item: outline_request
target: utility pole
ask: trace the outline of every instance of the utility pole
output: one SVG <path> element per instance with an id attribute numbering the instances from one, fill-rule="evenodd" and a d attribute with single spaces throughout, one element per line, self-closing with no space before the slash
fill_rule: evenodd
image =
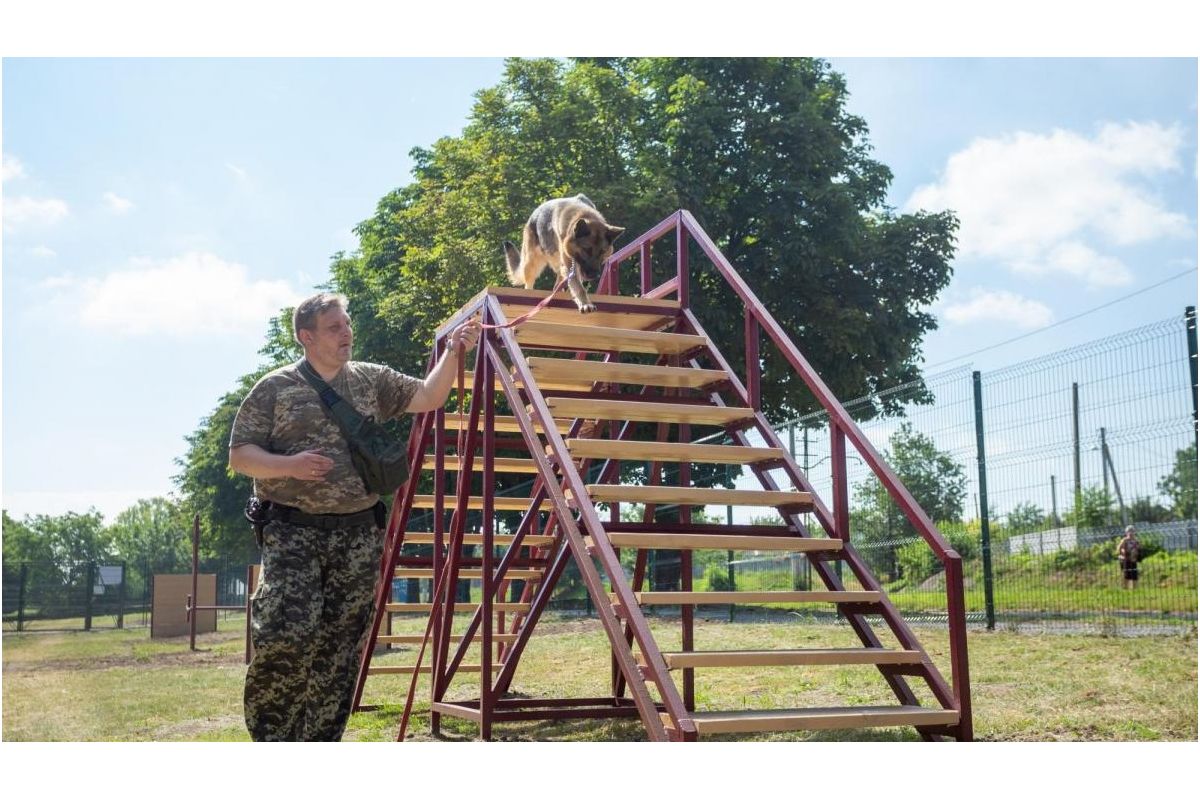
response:
<path id="1" fill-rule="evenodd" d="M 1100 443 L 1100 447 L 1102 459 L 1102 468 L 1103 486 L 1105 494 L 1108 495 L 1109 487 L 1107 461 L 1106 428 L 1102 427 L 1099 429 Z"/>
<path id="2" fill-rule="evenodd" d="M 1050 479 L 1052 502 L 1052 518 L 1055 527 L 1060 527 L 1060 522 L 1057 509 L 1056 480 L 1056 476 L 1052 475 L 1051 474 Z"/>
<path id="3" fill-rule="evenodd" d="M 1126 509 L 1112 459 L 1111 454 L 1104 437 L 1104 430 L 1102 427 L 1101 432 L 1101 447 L 1103 463 L 1102 465 L 1105 470 L 1105 487 L 1107 491 L 1107 482 L 1108 472 L 1111 472 L 1112 478 L 1119 504 L 1122 525 L 1128 524 L 1128 521 Z"/>

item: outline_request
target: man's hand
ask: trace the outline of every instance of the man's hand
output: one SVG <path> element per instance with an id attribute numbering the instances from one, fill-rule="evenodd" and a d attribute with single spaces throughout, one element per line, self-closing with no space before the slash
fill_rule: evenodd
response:
<path id="1" fill-rule="evenodd" d="M 287 476 L 301 481 L 324 481 L 326 475 L 334 464 L 333 460 L 321 454 L 317 451 L 309 450 L 289 456 Z"/>
<path id="2" fill-rule="evenodd" d="M 459 325 L 451 331 L 449 338 L 449 350 L 456 352 L 460 344 L 464 346 L 465 352 L 469 352 L 476 346 L 482 329 L 481 324 L 477 318 L 472 318 Z"/>

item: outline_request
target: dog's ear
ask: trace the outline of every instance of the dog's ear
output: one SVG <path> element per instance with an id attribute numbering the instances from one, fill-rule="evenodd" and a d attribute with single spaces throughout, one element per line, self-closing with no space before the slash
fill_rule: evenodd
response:
<path id="1" fill-rule="evenodd" d="M 587 238 L 591 231 L 587 221 L 585 218 L 580 217 L 580 218 L 576 220 L 573 231 L 574 238 L 579 239 Z"/>
<path id="2" fill-rule="evenodd" d="M 607 240 L 610 244 L 624 232 L 626 228 L 608 225 L 610 226 L 607 226 L 606 235 Z"/>

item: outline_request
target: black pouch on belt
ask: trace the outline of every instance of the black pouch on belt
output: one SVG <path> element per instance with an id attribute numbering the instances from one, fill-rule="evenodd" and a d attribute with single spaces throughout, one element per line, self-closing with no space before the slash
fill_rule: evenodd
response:
<path id="1" fill-rule="evenodd" d="M 268 512 L 271 505 L 270 501 L 261 499 L 251 494 L 246 504 L 244 511 L 244 515 L 251 524 L 257 546 L 261 549 L 263 545 L 263 529 L 269 520 Z"/>

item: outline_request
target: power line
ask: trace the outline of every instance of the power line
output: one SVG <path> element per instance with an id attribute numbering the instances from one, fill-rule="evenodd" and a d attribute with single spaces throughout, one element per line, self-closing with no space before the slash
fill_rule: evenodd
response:
<path id="1" fill-rule="evenodd" d="M 1196 271 L 1196 266 L 1171 276 L 1163 280 L 1075 315 L 1043 327 L 992 345 L 924 367 L 924 371 L 985 352 L 1023 339 L 1075 320 L 1141 294 Z"/>

